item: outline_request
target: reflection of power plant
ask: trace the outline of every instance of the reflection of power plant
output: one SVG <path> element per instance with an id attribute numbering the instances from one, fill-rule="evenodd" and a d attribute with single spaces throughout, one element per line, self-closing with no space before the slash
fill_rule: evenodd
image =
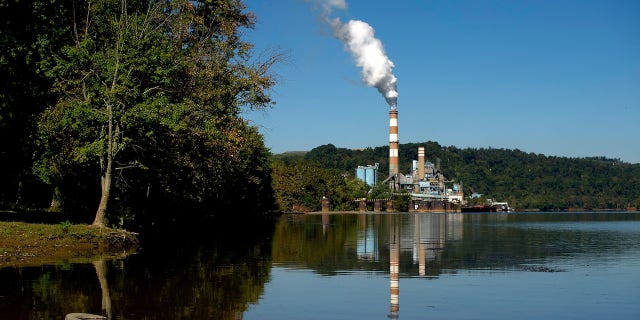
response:
<path id="1" fill-rule="evenodd" d="M 388 222 L 395 221 L 398 230 L 393 229 L 399 246 L 400 253 L 413 258 L 413 265 L 426 264 L 436 259 L 445 247 L 446 241 L 462 240 L 463 223 L 462 223 L 463 215 L 458 213 L 449 213 L 445 214 L 412 214 L 390 215 L 387 219 L 386 215 L 372 214 L 358 216 L 358 230 L 356 244 L 356 253 L 359 260 L 368 261 L 379 261 L 386 258 L 384 254 L 387 246 L 391 243 L 392 236 L 390 227 L 382 223 L 386 218 Z M 411 273 L 416 270 L 406 270 Z M 424 259 L 419 258 L 424 255 Z"/>
<path id="2" fill-rule="evenodd" d="M 373 216 L 367 215 L 360 216 L 357 240 L 357 252 L 359 260 L 378 261 L 379 257 L 378 232 L 376 233 L 375 226 L 379 224 L 380 215 Z"/>
<path id="3" fill-rule="evenodd" d="M 362 215 L 358 220 L 357 254 L 359 260 L 370 261 L 382 261 L 388 251 L 390 286 L 390 318 L 399 318 L 399 286 L 401 273 L 422 276 L 433 276 L 439 274 L 440 270 L 429 269 L 430 265 L 438 265 L 436 262 L 440 257 L 445 248 L 448 241 L 461 240 L 463 235 L 463 215 L 458 213 L 450 213 L 446 214 L 431 214 L 391 215 L 387 216 L 375 215 Z M 405 261 L 402 265 L 404 270 L 400 270 L 401 256 L 410 259 L 412 263 Z M 382 220 L 386 220 L 386 226 L 382 225 Z"/>
<path id="4" fill-rule="evenodd" d="M 460 214 L 440 215 L 425 215 L 420 214 L 412 216 L 414 220 L 413 227 L 413 262 L 418 264 L 418 276 L 427 276 L 427 264 L 436 260 L 445 247 L 446 241 L 458 240 L 462 238 L 462 217 Z"/>
<path id="5" fill-rule="evenodd" d="M 398 319 L 399 305 L 399 280 L 400 276 L 399 265 L 400 240 L 399 223 L 398 219 L 394 219 L 394 217 L 389 217 L 389 262 L 390 294 L 390 312 L 388 317 L 394 319 Z"/>

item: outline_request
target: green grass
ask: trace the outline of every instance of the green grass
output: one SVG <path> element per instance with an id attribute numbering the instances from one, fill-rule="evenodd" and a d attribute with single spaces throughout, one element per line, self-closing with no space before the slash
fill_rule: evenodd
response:
<path id="1" fill-rule="evenodd" d="M 0 253 L 0 267 L 9 266 L 35 265 L 67 260 L 71 258 L 86 258 L 117 254 L 128 251 L 135 251 L 138 245 L 137 234 L 123 230 L 106 228 L 98 228 L 83 224 L 74 224 L 66 221 L 58 224 L 49 224 L 14 222 L 0 222 L 0 242 L 2 246 Z"/>

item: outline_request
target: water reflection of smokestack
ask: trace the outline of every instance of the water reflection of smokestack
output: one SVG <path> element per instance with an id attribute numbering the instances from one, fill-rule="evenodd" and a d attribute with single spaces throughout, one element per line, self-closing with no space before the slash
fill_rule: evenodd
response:
<path id="1" fill-rule="evenodd" d="M 398 319 L 399 305 L 399 253 L 400 242 L 399 235 L 400 237 L 399 227 L 396 217 L 391 216 L 389 220 L 389 226 L 390 230 L 389 235 L 390 242 L 389 246 L 390 250 L 390 313 L 388 317 L 394 319 Z"/>
<path id="2" fill-rule="evenodd" d="M 423 235 L 422 228 L 424 219 L 424 215 L 415 215 L 414 226 L 414 248 L 417 247 L 416 250 L 418 254 L 419 274 L 421 276 L 426 276 L 426 245 L 423 239 Z M 416 258 L 414 253 L 414 263 Z"/>

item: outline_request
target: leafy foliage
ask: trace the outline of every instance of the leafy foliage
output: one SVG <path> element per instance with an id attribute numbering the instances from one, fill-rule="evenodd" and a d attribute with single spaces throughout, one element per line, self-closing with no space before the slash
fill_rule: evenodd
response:
<path id="1" fill-rule="evenodd" d="M 287 165 L 281 161 L 275 161 L 272 166 L 273 170 L 273 182 L 275 198 L 280 210 L 284 212 L 294 212 L 317 211 L 321 210 L 321 199 L 327 196 L 331 201 L 333 210 L 351 210 L 355 208 L 355 203 L 351 200 L 364 197 L 368 189 L 364 183 L 354 178 L 343 175 L 339 170 L 323 168 L 318 162 L 299 160 Z"/>
<path id="2" fill-rule="evenodd" d="M 36 131 L 35 119 L 40 112 L 54 100 L 55 96 L 49 89 L 51 82 L 43 73 L 42 61 L 53 51 L 58 50 L 64 44 L 63 35 L 67 28 L 70 15 L 62 0 L 35 1 L 0 1 L 0 75 L 0 135 L 3 139 L 0 148 L 0 202 L 5 206 L 14 204 L 32 206 L 46 205 L 51 198 L 40 199 L 41 193 L 51 193 L 51 189 L 39 182 L 31 173 L 32 155 L 36 147 L 33 138 Z"/>
<path id="3" fill-rule="evenodd" d="M 431 141 L 423 143 L 409 143 L 400 145 L 400 172 L 409 172 L 411 161 L 417 159 L 418 146 L 424 146 L 427 160 L 439 165 L 446 177 L 463 183 L 465 193 L 469 195 L 471 190 L 483 194 L 485 198 L 507 201 L 513 206 L 524 208 L 537 208 L 549 210 L 575 208 L 625 208 L 629 206 L 637 206 L 640 201 L 640 165 L 625 163 L 617 159 L 609 159 L 604 157 L 572 158 L 548 156 L 515 150 L 487 148 L 467 148 L 445 147 Z M 380 147 L 357 150 L 338 148 L 332 145 L 324 145 L 313 149 L 304 155 L 304 159 L 320 162 L 323 167 L 337 169 L 344 172 L 353 172 L 357 165 L 380 163 L 379 178 L 387 178 L 383 175 L 388 171 L 388 147 Z"/>
<path id="4" fill-rule="evenodd" d="M 154 209 L 175 207 L 219 213 L 242 200 L 255 212 L 268 210 L 273 204 L 270 179 L 269 154 L 258 131 L 240 116 L 244 108 L 261 109 L 270 107 L 273 103 L 267 91 L 276 83 L 269 69 L 282 58 L 278 53 L 257 57 L 253 55 L 252 45 L 242 40 L 243 30 L 254 27 L 254 17 L 239 0 L 208 1 L 166 0 L 148 1 L 128 0 L 59 2 L 66 19 L 33 35 L 39 42 L 59 40 L 56 45 L 48 47 L 47 54 L 37 55 L 27 66 L 37 65 L 44 84 L 40 90 L 52 93 L 49 101 L 30 114 L 37 139 L 33 171 L 40 179 L 56 188 L 64 210 L 85 213 L 95 210 L 98 200 L 109 200 L 112 218 L 134 218 Z M 46 4 L 38 2 L 38 13 L 45 13 Z M 166 213 L 165 219 L 175 219 L 175 213 Z M 14 12 L 19 8 L 15 5 L 7 12 Z M 163 218 L 155 215 L 148 220 Z M 3 107 L 2 117 L 8 114 Z"/>

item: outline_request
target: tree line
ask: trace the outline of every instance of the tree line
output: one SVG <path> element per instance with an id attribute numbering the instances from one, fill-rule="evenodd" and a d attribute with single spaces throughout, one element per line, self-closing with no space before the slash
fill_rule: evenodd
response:
<path id="1" fill-rule="evenodd" d="M 542 154 L 528 153 L 518 150 L 487 148 L 457 148 L 453 146 L 442 146 L 435 142 L 429 141 L 422 143 L 413 143 L 401 144 L 399 149 L 400 169 L 401 173 L 409 173 L 413 160 L 417 160 L 418 146 L 425 147 L 426 159 L 437 166 L 447 178 L 462 183 L 465 194 L 480 193 L 486 198 L 491 198 L 497 201 L 508 201 L 512 207 L 548 210 L 561 210 L 573 208 L 588 209 L 624 209 L 628 207 L 640 207 L 640 164 L 629 164 L 616 159 L 601 157 L 575 158 L 548 156 Z M 358 165 L 367 165 L 380 164 L 378 180 L 382 181 L 388 171 L 388 146 L 369 148 L 358 150 L 339 148 L 331 144 L 315 147 L 305 154 L 287 153 L 273 156 L 278 160 L 288 164 L 297 161 L 307 161 L 315 163 L 320 167 L 339 171 L 348 177 L 353 177 L 355 169 Z"/>
<path id="2" fill-rule="evenodd" d="M 200 1 L 176 0 L 84 0 L 80 1 L 38 0 L 34 1 L 0 1 L 0 111 L 0 208 L 43 208 L 70 213 L 97 226 L 154 224 L 159 221 L 188 221 L 209 216 L 241 218 L 274 210 L 293 211 L 319 210 L 321 197 L 330 197 L 334 210 L 355 210 L 355 198 L 389 196 L 380 185 L 370 193 L 368 187 L 353 177 L 356 166 L 380 163 L 379 181 L 388 170 L 388 146 L 351 150 L 324 144 L 306 153 L 271 155 L 257 129 L 241 117 L 244 109 L 267 109 L 274 103 L 267 91 L 276 84 L 271 67 L 284 59 L 278 52 L 255 55 L 252 44 L 243 40 L 244 31 L 252 28 L 256 20 L 240 0 Z M 400 145 L 400 172 L 408 172 L 420 144 L 426 148 L 427 158 L 438 165 L 447 177 L 462 183 L 468 194 L 471 190 L 518 207 L 547 209 L 578 208 L 620 208 L 640 204 L 640 166 L 602 157 L 575 159 L 549 156 L 502 149 L 461 149 L 429 142 Z"/>
<path id="3" fill-rule="evenodd" d="M 0 8 L 0 134 L 3 140 L 0 152 L 0 202 L 3 207 L 46 207 L 92 218 L 93 225 L 102 227 L 116 222 L 170 220 L 197 212 L 228 214 L 228 209 L 243 203 L 243 213 L 262 212 L 273 207 L 269 153 L 259 132 L 240 115 L 244 109 L 268 109 L 273 103 L 267 91 L 276 83 L 270 69 L 283 58 L 279 53 L 255 55 L 252 44 L 241 39 L 244 31 L 253 27 L 256 20 L 240 0 L 205 1 L 169 0 L 91 0 L 77 1 L 48 0 L 44 1 L 0 1 Z"/>

